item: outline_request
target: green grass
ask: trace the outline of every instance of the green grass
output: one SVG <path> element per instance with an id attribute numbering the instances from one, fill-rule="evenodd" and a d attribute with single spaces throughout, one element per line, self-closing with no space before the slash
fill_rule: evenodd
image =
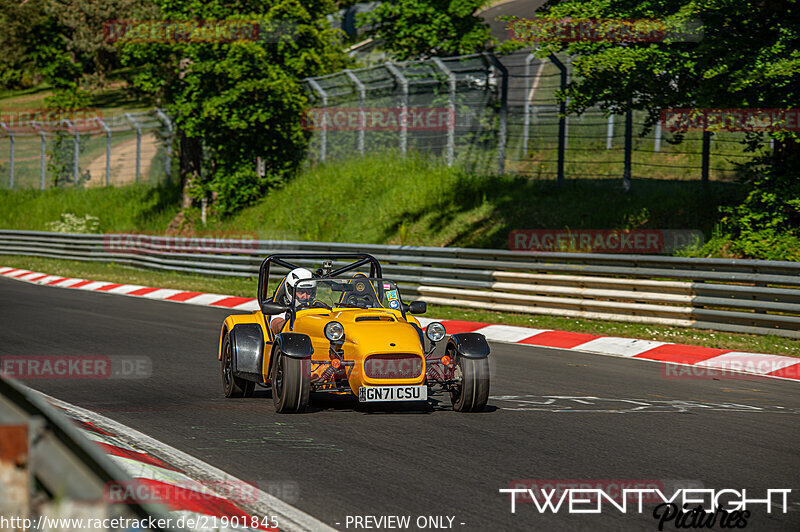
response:
<path id="1" fill-rule="evenodd" d="M 403 158 L 392 152 L 323 165 L 308 169 L 282 189 L 272 193 L 258 204 L 225 221 L 212 225 L 215 229 L 252 232 L 262 238 L 418 245 L 506 248 L 509 231 L 516 229 L 591 229 L 614 228 L 701 229 L 709 236 L 719 218 L 717 206 L 736 202 L 742 195 L 741 186 L 732 183 L 712 182 L 706 191 L 699 183 L 656 179 L 638 180 L 629 194 L 622 193 L 619 179 L 573 180 L 560 189 L 553 181 L 511 176 L 474 175 L 455 168 L 448 168 L 421 156 Z"/>
<path id="2" fill-rule="evenodd" d="M 511 176 L 474 175 L 458 168 L 449 168 L 423 156 L 401 157 L 392 151 L 374 155 L 307 168 L 281 189 L 272 191 L 262 201 L 225 220 L 211 220 L 206 227 L 196 226 L 197 233 L 247 234 L 267 239 L 496 248 L 507 248 L 508 233 L 515 229 L 602 229 L 606 228 L 701 229 L 708 238 L 719 219 L 718 206 L 736 203 L 742 196 L 742 187 L 733 183 L 712 182 L 706 190 L 697 182 L 652 179 L 638 180 L 630 193 L 624 194 L 617 179 L 573 180 L 560 189 L 553 181 Z M 63 212 L 100 217 L 101 232 L 163 232 L 177 210 L 177 189 L 142 185 L 129 187 L 49 190 L 0 190 L 0 228 L 43 230 Z"/>
<path id="3" fill-rule="evenodd" d="M 427 316 L 437 318 L 505 324 L 603 335 L 620 336 L 720 348 L 740 351 L 766 353 L 800 357 L 800 342 L 783 337 L 749 335 L 650 325 L 521 314 L 494 312 L 433 305 L 429 305 Z M 144 270 L 111 263 L 84 262 L 21 256 L 0 256 L 0 265 L 22 268 L 57 275 L 157 287 L 216 293 L 247 297 L 255 297 L 257 278 L 227 277 L 215 277 L 190 274 Z"/>
<path id="4" fill-rule="evenodd" d="M 144 185 L 133 185 L 122 187 L 65 188 L 40 190 L 24 189 L 14 190 L 0 189 L 0 227 L 7 229 L 48 230 L 47 224 L 60 219 L 61 213 L 72 213 L 79 216 L 92 215 L 100 219 L 100 232 L 133 232 L 162 233 L 178 210 L 179 194 L 177 187 L 156 187 Z"/>

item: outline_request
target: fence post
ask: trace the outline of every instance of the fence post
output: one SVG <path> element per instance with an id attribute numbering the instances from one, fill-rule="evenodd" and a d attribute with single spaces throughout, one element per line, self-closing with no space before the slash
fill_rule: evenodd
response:
<path id="1" fill-rule="evenodd" d="M 401 104 L 400 143 L 401 152 L 407 155 L 408 143 L 407 133 L 408 121 L 408 106 L 409 84 L 407 79 L 397 67 L 389 61 L 385 65 L 392 76 L 396 79 L 400 86 L 401 90 Z"/>
<path id="2" fill-rule="evenodd" d="M 456 82 L 456 76 L 444 63 L 440 58 L 434 56 L 433 62 L 448 78 L 448 115 L 447 143 L 446 152 L 446 160 L 448 166 L 452 166 L 454 162 L 455 138 L 455 104 Z"/>
<path id="3" fill-rule="evenodd" d="M 571 57 L 567 55 L 565 63 L 565 77 L 562 90 L 564 90 L 571 80 L 570 70 L 571 66 Z M 564 126 L 565 130 L 564 134 L 564 138 L 565 152 L 568 148 L 569 136 L 569 117 L 565 114 L 564 122 Z M 565 110 L 568 106 L 569 102 L 569 98 L 565 98 L 564 102 L 565 106 Z"/>
<path id="4" fill-rule="evenodd" d="M 62 120 L 67 124 L 68 128 L 72 130 L 74 135 L 73 150 L 73 177 L 72 182 L 77 185 L 79 177 L 79 160 L 78 162 L 79 154 L 79 135 L 78 130 L 72 123 L 69 119 Z"/>
<path id="5" fill-rule="evenodd" d="M 365 86 L 351 70 L 345 68 L 344 72 L 357 88 L 359 95 L 359 130 L 357 147 L 359 154 L 363 156 L 365 151 L 365 116 L 364 112 L 365 100 Z"/>
<path id="6" fill-rule="evenodd" d="M 702 157 L 701 176 L 702 184 L 705 188 L 708 184 L 709 178 L 710 152 L 710 148 L 712 132 L 705 130 L 704 129 L 702 139 Z"/>
<path id="7" fill-rule="evenodd" d="M 607 132 L 607 136 L 606 149 L 608 150 L 612 149 L 613 144 L 614 126 L 614 115 L 612 114 L 608 116 Z"/>
<path id="8" fill-rule="evenodd" d="M 506 151 L 507 122 L 508 102 L 508 72 L 506 68 L 497 58 L 494 54 L 484 52 L 483 54 L 494 66 L 502 74 L 501 87 L 501 92 L 498 139 L 498 172 L 500 175 L 504 174 L 505 167 Z"/>
<path id="9" fill-rule="evenodd" d="M 125 116 L 134 127 L 136 130 L 137 139 L 136 150 L 136 183 L 139 183 L 140 179 L 141 148 L 141 128 L 138 122 L 134 119 L 130 113 L 125 113 Z"/>
<path id="10" fill-rule="evenodd" d="M 32 127 L 38 131 L 41 137 L 40 167 L 40 189 L 43 190 L 45 189 L 46 160 L 46 134 L 44 130 L 37 125 L 35 121 L 31 121 Z"/>
<path id="11" fill-rule="evenodd" d="M 531 63 L 536 57 L 532 52 L 526 58 L 525 67 L 524 118 L 522 144 L 523 157 L 527 156 L 529 141 L 530 117 L 530 109 L 531 105 L 530 101 L 531 91 Z"/>
<path id="12" fill-rule="evenodd" d="M 106 165 L 105 176 L 106 186 L 110 186 L 110 167 L 111 145 L 111 130 L 99 116 L 97 119 L 98 123 L 102 126 L 105 132 L 106 142 Z"/>
<path id="13" fill-rule="evenodd" d="M 14 184 L 15 162 L 15 136 L 13 131 L 7 127 L 7 126 L 4 122 L 0 122 L 0 126 L 8 133 L 10 140 L 10 164 L 9 169 L 10 173 L 9 182 L 9 188 L 13 190 Z"/>
<path id="14" fill-rule="evenodd" d="M 156 113 L 165 124 L 168 130 L 168 140 L 166 143 L 166 161 L 165 165 L 166 183 L 168 186 L 171 181 L 171 163 L 172 153 L 173 131 L 173 126 L 171 121 L 167 115 L 160 109 L 156 109 Z"/>
<path id="15" fill-rule="evenodd" d="M 654 140 L 654 152 L 660 152 L 662 136 L 662 127 L 660 119 L 655 125 Z"/>
<path id="16" fill-rule="evenodd" d="M 306 78 L 309 84 L 320 96 L 322 100 L 322 127 L 320 137 L 320 151 L 319 156 L 320 162 L 324 163 L 326 159 L 327 143 L 327 109 L 328 101 L 327 94 L 317 81 L 312 78 Z"/>
<path id="17" fill-rule="evenodd" d="M 629 106 L 625 113 L 625 135 L 624 158 L 623 185 L 623 189 L 626 193 L 631 189 L 631 184 L 632 132 L 633 128 L 632 123 L 632 111 Z"/>
<path id="18" fill-rule="evenodd" d="M 558 155 L 557 186 L 564 186 L 564 165 L 566 142 L 566 100 L 562 98 L 559 104 L 559 114 Z M 567 83 L 567 70 L 564 64 L 557 58 L 555 54 L 550 54 L 549 59 L 560 69 L 560 89 L 564 90 Z"/>

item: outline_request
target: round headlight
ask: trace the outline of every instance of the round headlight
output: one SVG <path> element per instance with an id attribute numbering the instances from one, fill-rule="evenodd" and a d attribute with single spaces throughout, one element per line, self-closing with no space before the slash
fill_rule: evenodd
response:
<path id="1" fill-rule="evenodd" d="M 344 330 L 342 324 L 336 321 L 331 322 L 327 323 L 324 329 L 324 333 L 326 337 L 329 341 L 335 342 L 341 340 L 344 335 Z"/>
<path id="2" fill-rule="evenodd" d="M 426 334 L 429 340 L 433 342 L 437 342 L 443 339 L 446 335 L 445 328 L 441 323 L 437 322 L 431 322 L 426 328 Z"/>

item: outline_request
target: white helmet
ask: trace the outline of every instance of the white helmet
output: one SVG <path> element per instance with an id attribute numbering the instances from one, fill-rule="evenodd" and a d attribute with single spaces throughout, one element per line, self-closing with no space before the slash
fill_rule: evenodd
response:
<path id="1" fill-rule="evenodd" d="M 303 280 L 313 279 L 312 272 L 304 268 L 295 268 L 287 274 L 285 284 L 286 284 L 285 293 L 285 303 L 289 304 L 291 300 L 291 294 L 297 283 Z"/>
<path id="2" fill-rule="evenodd" d="M 307 269 L 303 268 L 294 268 L 286 277 L 286 283 L 288 287 L 292 288 L 301 280 L 311 279 L 313 277 L 312 272 Z"/>

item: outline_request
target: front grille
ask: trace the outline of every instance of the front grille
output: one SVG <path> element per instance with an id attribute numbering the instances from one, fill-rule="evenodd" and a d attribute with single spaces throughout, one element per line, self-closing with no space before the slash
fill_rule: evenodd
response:
<path id="1" fill-rule="evenodd" d="M 377 379 L 410 379 L 419 377 L 422 373 L 424 366 L 424 361 L 419 355 L 400 353 L 398 354 L 378 354 L 367 357 L 364 364 L 364 372 L 367 377 Z"/>

